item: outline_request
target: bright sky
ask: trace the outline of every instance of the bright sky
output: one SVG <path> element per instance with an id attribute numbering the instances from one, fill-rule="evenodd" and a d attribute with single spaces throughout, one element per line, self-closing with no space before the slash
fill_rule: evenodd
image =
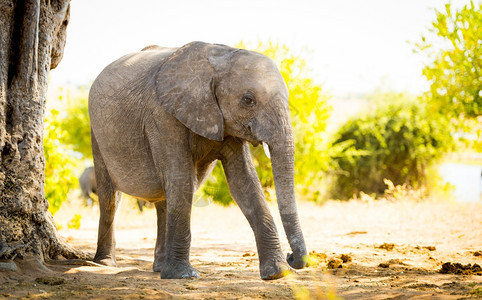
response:
<path id="1" fill-rule="evenodd" d="M 186 0 L 163 1 L 157 0 L 74 0 L 71 4 L 71 16 L 63 60 L 57 68 L 51 72 L 51 89 L 64 84 L 85 85 L 93 81 L 105 66 L 126 53 L 138 51 L 147 45 L 156 44 L 163 46 L 181 46 L 193 40 L 233 45 L 240 41 L 251 42 L 274 40 L 283 43 L 295 50 L 306 48 L 311 50 L 308 60 L 318 82 L 335 95 L 357 94 L 369 92 L 383 84 L 395 89 L 417 93 L 424 89 L 426 84 L 421 76 L 421 57 L 411 52 L 413 47 L 407 41 L 417 42 L 435 16 L 434 8 L 443 9 L 443 0 L 297 0 L 293 1 L 275 0 L 210 0 L 206 1 Z M 469 0 L 452 0 L 455 5 L 466 4 Z"/>

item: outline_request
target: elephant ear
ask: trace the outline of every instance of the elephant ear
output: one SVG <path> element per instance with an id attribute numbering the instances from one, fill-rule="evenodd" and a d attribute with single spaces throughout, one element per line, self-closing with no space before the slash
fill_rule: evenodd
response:
<path id="1" fill-rule="evenodd" d="M 156 76 L 156 96 L 162 107 L 164 109 L 171 114 L 192 131 L 201 136 L 218 141 L 222 141 L 224 136 L 224 121 L 223 116 L 216 99 L 214 92 L 214 70 L 209 61 L 209 57 L 210 49 L 213 45 L 200 42 L 193 42 L 180 48 L 169 57 L 161 66 Z"/>

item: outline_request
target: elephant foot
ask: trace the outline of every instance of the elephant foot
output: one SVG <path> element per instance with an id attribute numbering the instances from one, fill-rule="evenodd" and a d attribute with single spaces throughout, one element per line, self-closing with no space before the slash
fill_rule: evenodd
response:
<path id="1" fill-rule="evenodd" d="M 161 272 L 163 268 L 164 265 L 165 264 L 160 261 L 154 261 L 153 266 L 153 271 L 156 272 Z"/>
<path id="2" fill-rule="evenodd" d="M 308 255 L 307 254 L 303 255 L 294 255 L 294 253 L 288 253 L 286 260 L 291 267 L 295 269 L 301 269 L 305 267 L 307 263 L 307 259 Z"/>
<path id="3" fill-rule="evenodd" d="M 170 263 L 172 264 L 166 263 L 160 271 L 161 271 L 161 279 L 184 279 L 195 278 L 199 277 L 199 275 L 198 271 L 191 266 L 189 262 L 185 263 Z"/>
<path id="4" fill-rule="evenodd" d="M 267 263 L 265 263 L 260 266 L 260 271 L 261 279 L 266 280 L 272 280 L 281 278 L 296 272 L 284 261 L 278 261 L 274 260 Z"/>
<path id="5" fill-rule="evenodd" d="M 164 252 L 159 253 L 161 254 L 156 253 L 158 252 L 157 249 L 154 255 L 153 270 L 155 272 L 161 272 L 166 263 L 166 253 Z"/>
<path id="6" fill-rule="evenodd" d="M 115 259 L 116 258 L 109 255 L 98 255 L 96 254 L 93 261 L 96 263 L 106 266 L 115 267 L 117 267 L 117 264 Z"/>

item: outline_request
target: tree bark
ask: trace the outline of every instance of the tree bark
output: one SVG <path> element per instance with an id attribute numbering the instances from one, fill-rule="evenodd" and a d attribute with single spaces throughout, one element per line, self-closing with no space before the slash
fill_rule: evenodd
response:
<path id="1" fill-rule="evenodd" d="M 58 235 L 44 195 L 43 123 L 49 70 L 55 68 L 61 60 L 66 37 L 66 28 L 69 20 L 70 0 L 0 0 L 0 175 L 0 260 L 12 262 L 16 258 L 34 257 L 40 264 L 48 259 L 71 258 L 83 258 L 83 254 L 66 244 Z"/>

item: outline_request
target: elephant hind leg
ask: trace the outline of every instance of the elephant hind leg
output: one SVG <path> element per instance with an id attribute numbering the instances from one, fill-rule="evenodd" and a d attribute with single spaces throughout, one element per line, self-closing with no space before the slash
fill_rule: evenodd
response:
<path id="1" fill-rule="evenodd" d="M 94 258 L 94 262 L 110 266 L 116 266 L 115 251 L 115 236 L 114 229 L 115 225 L 114 218 L 121 199 L 121 193 L 116 191 L 109 176 L 104 162 L 101 155 L 93 133 L 92 134 L 92 144 L 96 177 L 97 185 L 97 194 L 99 199 L 100 215 L 98 233 L 97 251 Z"/>

